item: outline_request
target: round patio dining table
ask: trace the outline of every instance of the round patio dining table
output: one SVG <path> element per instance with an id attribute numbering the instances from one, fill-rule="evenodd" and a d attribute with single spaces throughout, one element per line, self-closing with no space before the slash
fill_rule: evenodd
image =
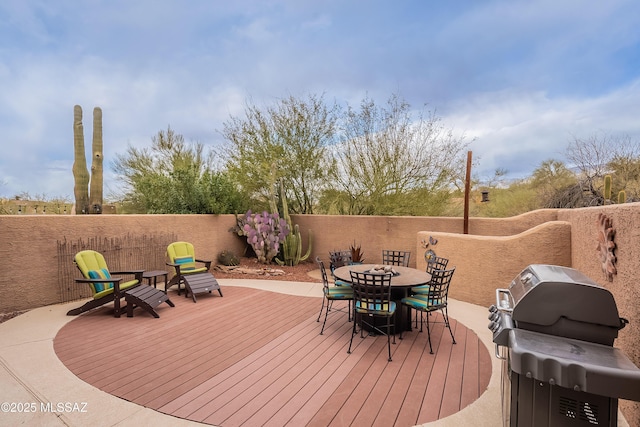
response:
<path id="1" fill-rule="evenodd" d="M 414 268 L 399 266 L 391 266 L 399 274 L 391 277 L 391 299 L 396 302 L 396 314 L 394 318 L 397 333 L 411 330 L 411 315 L 410 308 L 402 305 L 399 300 L 409 295 L 409 292 L 412 287 L 427 284 L 431 279 L 431 275 L 425 271 L 422 271 Z M 333 273 L 335 278 L 351 284 L 351 271 L 358 272 L 366 272 L 381 264 L 354 264 L 337 268 Z"/>

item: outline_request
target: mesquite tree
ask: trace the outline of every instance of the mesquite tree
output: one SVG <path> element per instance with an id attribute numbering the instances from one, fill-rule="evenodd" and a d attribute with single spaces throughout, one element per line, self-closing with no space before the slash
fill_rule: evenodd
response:
<path id="1" fill-rule="evenodd" d="M 245 108 L 244 117 L 232 117 L 225 123 L 222 134 L 228 143 L 226 167 L 232 179 L 251 195 L 257 205 L 266 208 L 270 199 L 270 181 L 272 177 L 272 166 L 276 165 L 276 180 L 284 180 L 289 207 L 293 213 L 312 214 L 322 190 L 326 185 L 330 163 L 327 159 L 327 146 L 333 144 L 338 111 L 337 105 L 325 103 L 322 96 L 309 95 L 298 98 L 291 96 L 278 100 L 274 105 L 262 108 L 248 102 Z"/>
<path id="2" fill-rule="evenodd" d="M 76 214 L 99 214 L 102 212 L 103 196 L 103 153 L 102 124 L 102 112 L 99 107 L 95 107 L 93 111 L 93 131 L 91 176 L 87 168 L 85 153 L 83 124 L 82 121 L 82 108 L 78 105 L 74 105 L 74 157 L 73 172 L 75 185 L 74 186 L 74 193 L 76 205 Z"/>

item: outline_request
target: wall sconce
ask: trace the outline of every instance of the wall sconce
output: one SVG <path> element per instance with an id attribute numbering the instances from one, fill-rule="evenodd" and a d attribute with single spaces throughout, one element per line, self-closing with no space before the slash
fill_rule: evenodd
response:
<path id="1" fill-rule="evenodd" d="M 489 202 L 489 191 L 482 191 L 481 193 L 482 197 L 481 202 Z"/>

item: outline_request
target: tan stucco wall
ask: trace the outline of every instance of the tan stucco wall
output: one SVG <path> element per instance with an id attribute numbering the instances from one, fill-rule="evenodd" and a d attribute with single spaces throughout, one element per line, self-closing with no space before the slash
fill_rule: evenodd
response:
<path id="1" fill-rule="evenodd" d="M 531 263 L 548 263 L 574 266 L 594 278 L 601 277 L 595 254 L 595 219 L 600 211 L 597 207 L 580 210 L 541 210 L 506 219 L 470 218 L 468 235 L 463 235 L 463 218 L 439 217 L 397 217 L 292 215 L 292 220 L 300 226 L 305 251 L 308 244 L 308 229 L 312 232 L 312 259 L 319 256 L 327 262 L 329 250 L 346 249 L 354 243 L 361 245 L 366 262 L 380 263 L 382 249 L 408 250 L 412 252 L 410 265 L 424 269 L 424 250 L 419 243 L 430 236 L 438 238 L 439 244 L 432 248 L 440 255 L 448 257 L 457 268 L 452 293 L 454 297 L 476 304 L 487 305 L 492 302 L 495 287 L 507 287 L 509 282 L 522 268 Z M 131 234 L 141 235 L 172 231 L 181 240 L 193 242 L 200 257 L 214 259 L 221 250 L 230 249 L 240 254 L 244 249 L 243 241 L 228 230 L 236 223 L 234 215 L 50 215 L 0 216 L 0 257 L 3 266 L 28 265 L 30 274 L 17 276 L 12 268 L 0 268 L 0 312 L 24 309 L 60 302 L 60 298 L 51 282 L 57 278 L 56 241 L 98 237 L 112 238 Z M 627 204 L 622 207 L 614 206 L 605 208 L 617 213 L 613 221 L 635 233 L 633 223 L 640 211 L 640 204 Z M 628 232 L 619 232 L 620 248 L 625 250 L 619 255 L 621 265 L 637 267 L 638 253 L 629 254 L 628 248 L 639 251 L 637 243 L 627 240 Z M 630 269 L 621 268 L 617 282 L 632 281 Z"/>
<path id="2" fill-rule="evenodd" d="M 199 257 L 214 259 L 222 249 L 234 249 L 240 252 L 243 245 L 240 239 L 227 230 L 236 223 L 233 215 L 65 215 L 49 215 L 45 216 L 29 215 L 17 216 L 0 216 L 0 313 L 27 309 L 62 302 L 57 282 L 58 274 L 57 242 L 100 237 L 115 238 L 124 236 L 128 234 L 149 235 L 156 233 L 175 233 L 179 240 L 187 240 L 193 243 Z M 131 265 L 125 267 L 133 269 L 145 267 Z"/>
<path id="3" fill-rule="evenodd" d="M 555 221 L 542 224 L 514 236 L 479 236 L 434 232 L 421 232 L 417 233 L 416 250 L 419 254 L 417 268 L 426 269 L 426 263 L 422 243 L 432 237 L 437 240 L 437 244 L 428 246 L 436 255 L 450 259 L 448 268 L 456 268 L 450 287 L 450 294 L 453 298 L 488 307 L 495 302 L 495 289 L 500 288 L 507 288 L 514 277 L 530 264 L 550 264 L 571 266 L 571 224 L 567 222 Z"/>
<path id="4" fill-rule="evenodd" d="M 415 239 L 417 233 L 424 230 L 462 234 L 464 230 L 463 218 L 447 217 L 407 217 L 385 216 L 337 216 L 315 215 L 292 215 L 292 220 L 300 226 L 304 241 L 303 250 L 307 247 L 307 230 L 311 229 L 313 237 L 313 256 L 320 256 L 323 260 L 328 261 L 328 252 L 332 250 L 347 249 L 354 243 L 361 245 L 364 254 L 365 262 L 378 263 L 382 262 L 382 250 L 387 249 L 412 251 L 410 266 L 416 267 L 417 257 L 423 257 L 424 251 L 416 252 Z M 515 235 L 543 223 L 557 219 L 557 210 L 541 210 L 505 219 L 473 218 L 469 219 L 469 233 L 474 235 L 497 236 Z"/>
<path id="5" fill-rule="evenodd" d="M 552 209 L 543 209 L 525 213 L 520 215 L 508 218 L 471 218 L 469 222 L 469 234 L 483 236 L 507 236 L 516 235 L 543 223 L 557 220 L 558 210 Z"/>
<path id="6" fill-rule="evenodd" d="M 614 346 L 621 348 L 636 365 L 640 367 L 640 203 L 612 205 L 594 209 L 590 208 L 559 211 L 558 218 L 572 223 L 571 242 L 573 247 L 571 265 L 611 291 L 614 295 L 620 316 L 628 319 L 630 323 L 620 331 Z M 616 230 L 615 241 L 617 248 L 615 252 L 617 259 L 617 274 L 610 283 L 606 280 L 600 266 L 597 245 L 598 215 L 601 211 L 612 219 L 612 225 Z M 636 427 L 640 426 L 640 403 L 621 400 L 619 405 L 629 424 Z"/>
<path id="7" fill-rule="evenodd" d="M 621 331 L 616 344 L 640 367 L 640 295 L 638 275 L 640 268 L 640 203 L 628 204 L 570 210 L 541 210 L 506 219 L 470 218 L 469 235 L 463 235 L 463 218 L 425 217 L 379 217 L 355 216 L 292 215 L 293 221 L 299 224 L 304 240 L 303 249 L 307 248 L 307 231 L 311 228 L 313 236 L 312 258 L 319 256 L 327 262 L 329 250 L 348 249 L 354 242 L 361 245 L 366 262 L 381 263 L 381 249 L 412 250 L 411 265 L 421 269 L 425 266 L 422 240 L 432 235 L 439 243 L 431 248 L 439 255 L 450 258 L 450 265 L 457 266 L 451 289 L 451 297 L 464 301 L 486 306 L 494 302 L 496 288 L 508 286 L 513 277 L 529 264 L 544 263 L 573 266 L 613 292 L 621 316 L 629 319 L 630 325 Z M 228 230 L 236 224 L 234 215 L 94 215 L 86 216 L 64 215 L 0 216 L 0 313 L 59 303 L 61 299 L 57 284 L 58 271 L 57 242 L 99 237 L 114 238 L 132 234 L 176 233 L 178 240 L 192 241 L 199 257 L 214 259 L 221 250 L 230 249 L 239 254 L 244 250 L 244 242 Z M 606 281 L 602 275 L 596 251 L 598 225 L 597 218 L 601 211 L 610 216 L 616 229 L 618 273 L 612 282 Z M 620 406 L 628 420 L 640 420 L 640 407 L 638 403 L 621 401 Z"/>

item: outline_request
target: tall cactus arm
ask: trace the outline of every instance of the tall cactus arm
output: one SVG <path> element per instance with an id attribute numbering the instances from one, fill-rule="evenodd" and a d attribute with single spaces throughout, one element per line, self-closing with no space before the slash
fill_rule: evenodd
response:
<path id="1" fill-rule="evenodd" d="M 284 259 L 281 261 L 277 259 L 275 260 L 281 265 L 286 265 L 295 266 L 301 261 L 307 260 L 311 256 L 312 243 L 311 230 L 309 230 L 309 238 L 308 247 L 305 255 L 302 255 L 302 240 L 298 225 L 296 224 L 292 226 L 291 219 L 288 210 L 288 206 L 285 194 L 283 181 L 280 179 L 280 193 L 282 200 L 282 216 L 289 226 L 290 232 L 287 236 L 283 245 L 283 249 L 282 253 Z"/>
<path id="2" fill-rule="evenodd" d="M 300 261 L 306 261 L 310 257 L 312 249 L 312 232 L 310 228 L 308 231 L 309 236 L 308 239 L 308 244 L 306 253 L 302 256 L 300 257 Z"/>
<path id="3" fill-rule="evenodd" d="M 103 148 L 102 125 L 102 111 L 99 107 L 95 107 L 93 111 L 93 129 L 92 152 L 92 156 L 91 175 L 89 200 L 91 213 L 101 213 L 103 201 Z"/>
<path id="4" fill-rule="evenodd" d="M 89 175 L 86 162 L 84 143 L 84 137 L 82 119 L 82 108 L 78 105 L 74 105 L 74 122 L 73 126 L 74 138 L 74 163 L 72 169 L 74 177 L 74 193 L 76 206 L 75 210 L 77 214 L 84 213 L 88 213 L 89 201 L 88 193 Z"/>

